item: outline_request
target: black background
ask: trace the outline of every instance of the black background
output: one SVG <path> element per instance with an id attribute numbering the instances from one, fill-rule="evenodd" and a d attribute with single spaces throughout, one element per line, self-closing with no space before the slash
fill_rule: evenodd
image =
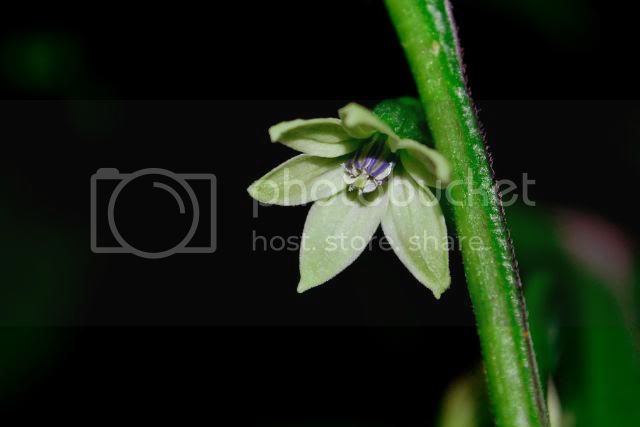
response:
<path id="1" fill-rule="evenodd" d="M 269 144 L 265 129 L 281 120 L 329 116 L 350 100 L 373 106 L 377 100 L 415 93 L 411 77 L 381 1 L 336 1 L 332 2 L 252 2 L 139 6 L 127 5 L 56 6 L 4 14 L 4 41 L 29 33 L 55 35 L 71 41 L 81 60 L 68 67 L 56 88 L 27 88 L 4 74 L 2 111 L 3 187 L 10 217 L 21 227 L 44 226 L 65 234 L 74 250 L 73 279 L 64 294 L 68 304 L 39 319 L 34 333 L 13 342 L 28 351 L 27 341 L 50 342 L 41 357 L 6 365 L 6 376 L 18 378 L 2 403 L 7 412 L 24 417 L 52 414 L 79 420 L 91 417 L 154 419 L 203 418 L 215 424 L 262 425 L 430 425 L 445 387 L 455 376 L 477 366 L 480 356 L 458 253 L 452 253 L 452 286 L 439 302 L 419 286 L 392 253 L 368 252 L 335 280 L 301 296 L 296 293 L 298 253 L 252 251 L 252 232 L 267 236 L 300 234 L 308 208 L 263 208 L 258 218 L 252 218 L 252 202 L 244 190 L 255 179 L 291 155 L 286 148 Z M 573 2 L 577 12 L 543 25 L 498 1 L 454 1 L 469 81 L 493 154 L 497 177 L 517 180 L 524 171 L 537 181 L 532 196 L 540 206 L 565 206 L 595 212 L 636 235 L 635 196 L 628 190 L 637 177 L 639 104 L 634 61 L 633 10 L 610 9 L 601 3 Z M 212 172 L 218 176 L 218 251 L 212 255 L 179 255 L 157 262 L 124 255 L 94 255 L 89 252 L 89 178 L 100 166 L 132 171 L 146 167 L 162 167 L 177 172 Z"/>

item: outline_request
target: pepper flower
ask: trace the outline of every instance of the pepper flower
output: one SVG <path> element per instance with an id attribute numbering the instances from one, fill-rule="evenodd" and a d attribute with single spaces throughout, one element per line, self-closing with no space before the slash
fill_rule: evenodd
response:
<path id="1" fill-rule="evenodd" d="M 294 206 L 314 202 L 308 214 L 304 228 L 300 253 L 300 280 L 297 290 L 301 292 L 325 283 L 353 263 L 364 250 L 380 225 L 395 253 L 412 275 L 438 298 L 448 288 L 450 281 L 446 224 L 439 204 L 429 187 L 443 188 L 450 181 L 450 167 L 447 161 L 435 150 L 420 142 L 419 122 L 424 115 L 415 112 L 417 101 L 407 98 L 381 102 L 373 112 L 358 104 L 352 103 L 339 110 L 339 118 L 323 118 L 282 122 L 269 129 L 271 141 L 280 143 L 302 153 L 283 163 L 252 184 L 248 189 L 250 196 L 263 203 L 285 206 Z"/>

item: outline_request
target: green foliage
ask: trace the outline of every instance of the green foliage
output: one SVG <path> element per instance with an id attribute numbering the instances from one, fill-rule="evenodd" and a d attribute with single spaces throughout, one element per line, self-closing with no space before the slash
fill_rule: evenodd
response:
<path id="1" fill-rule="evenodd" d="M 549 405 L 554 427 L 600 427 L 604 426 L 633 427 L 640 425 L 640 406 L 636 403 L 640 392 L 640 357 L 637 322 L 625 315 L 630 309 L 635 312 L 634 301 L 616 298 L 617 284 L 612 280 L 594 275 L 586 264 L 566 249 L 555 214 L 540 209 L 516 207 L 509 210 L 508 217 L 525 284 L 532 337 L 535 343 L 539 368 L 546 390 L 557 392 L 555 404 Z M 486 427 L 491 426 L 486 396 L 479 384 L 477 372 L 456 381 L 444 397 L 440 426 L 455 425 L 459 427 Z M 463 423 L 451 424 L 459 419 L 459 411 L 473 410 L 474 416 Z M 596 247 L 600 253 L 607 251 L 608 247 Z M 634 282 L 639 282 L 636 274 Z M 553 393 L 549 393 L 552 402 Z"/>
<path id="2" fill-rule="evenodd" d="M 640 425 L 640 406 L 636 403 L 640 392 L 640 356 L 637 339 L 637 324 L 626 319 L 624 314 L 629 309 L 621 304 L 632 304 L 615 298 L 615 281 L 593 275 L 585 264 L 559 245 L 562 238 L 552 215 L 538 210 L 518 208 L 510 211 L 510 221 L 517 252 L 523 269 L 533 337 L 539 357 L 540 372 L 544 379 L 551 378 L 556 385 L 563 413 L 564 427 L 579 426 L 604 426 L 628 427 Z M 607 247 L 596 247 L 595 251 L 607 252 Z M 538 225 L 534 228 L 530 227 L 533 222 Z M 539 236 L 546 236 L 546 241 Z"/>
<path id="3" fill-rule="evenodd" d="M 72 307 L 76 297 L 79 279 L 86 261 L 85 251 L 80 249 L 76 235 L 70 229 L 65 232 L 47 225 L 42 219 L 23 214 L 13 208 L 14 202 L 4 191 L 4 204 L 0 209 L 0 306 L 0 398 L 29 387 L 55 359 L 64 330 L 57 326 L 68 324 L 74 311 Z"/>

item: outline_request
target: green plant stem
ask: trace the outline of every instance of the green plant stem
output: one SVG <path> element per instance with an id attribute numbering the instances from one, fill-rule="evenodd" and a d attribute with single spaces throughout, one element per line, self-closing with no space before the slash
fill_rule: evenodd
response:
<path id="1" fill-rule="evenodd" d="M 462 252 L 469 291 L 474 308 L 490 396 L 497 426 L 549 426 L 548 417 L 538 375 L 532 342 L 529 334 L 526 308 L 500 199 L 495 186 L 490 160 L 472 103 L 467 93 L 455 30 L 448 2 L 444 0 L 386 0 L 386 4 L 413 73 L 436 147 L 451 162 L 454 181 L 449 189 L 452 201 L 455 221 Z"/>

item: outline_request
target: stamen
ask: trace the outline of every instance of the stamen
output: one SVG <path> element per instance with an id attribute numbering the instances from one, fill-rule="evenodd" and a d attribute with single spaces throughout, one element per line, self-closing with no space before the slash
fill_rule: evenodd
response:
<path id="1" fill-rule="evenodd" d="M 393 155 L 390 151 L 386 144 L 387 135 L 377 134 L 372 137 L 370 141 L 363 144 L 349 161 L 344 164 L 345 172 L 344 178 L 350 191 L 357 189 L 360 194 L 374 191 L 387 180 L 395 164 Z"/>

